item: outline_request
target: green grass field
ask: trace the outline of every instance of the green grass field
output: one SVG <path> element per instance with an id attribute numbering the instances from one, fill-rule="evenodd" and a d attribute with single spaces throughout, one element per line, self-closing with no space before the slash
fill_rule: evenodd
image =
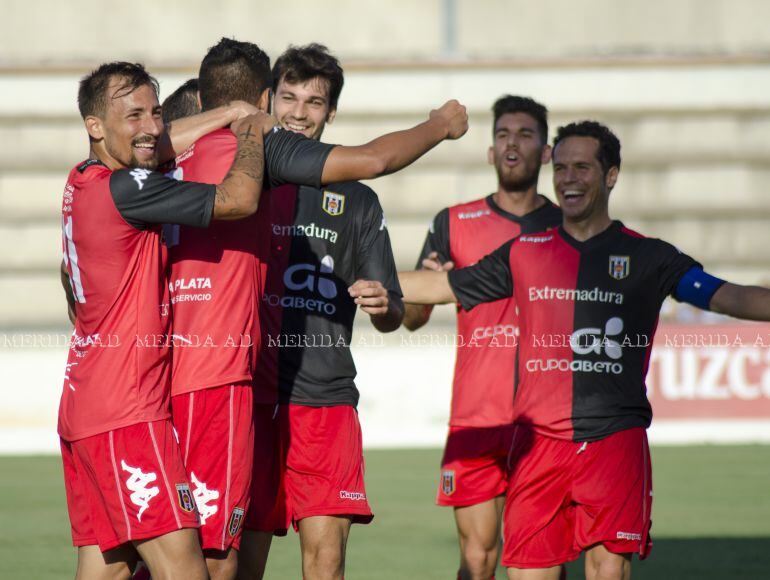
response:
<path id="1" fill-rule="evenodd" d="M 654 552 L 646 562 L 635 562 L 634 579 L 725 580 L 770 578 L 770 446 L 653 447 L 655 490 L 653 517 Z M 346 578 L 355 579 L 454 579 L 457 565 L 456 544 L 451 510 L 433 506 L 440 454 L 438 450 L 379 450 L 366 453 L 368 495 L 376 515 L 373 525 L 354 527 L 349 542 Z M 73 577 L 76 555 L 70 541 L 59 457 L 1 457 L 0 462 L 0 578 L 43 580 Z M 296 535 L 291 532 L 287 538 L 276 539 L 268 566 L 268 579 L 300 579 L 299 553 Z M 570 564 L 570 580 L 583 578 L 581 563 Z M 501 569 L 497 578 L 506 578 Z"/>

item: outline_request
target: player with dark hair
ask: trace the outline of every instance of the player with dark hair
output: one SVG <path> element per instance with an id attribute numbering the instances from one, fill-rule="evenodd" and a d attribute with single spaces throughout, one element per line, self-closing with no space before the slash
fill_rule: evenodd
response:
<path id="1" fill-rule="evenodd" d="M 184 83 L 179 87 L 164 100 L 162 104 L 162 115 L 165 123 L 169 124 L 173 121 L 193 115 L 197 114 L 201 112 L 201 106 L 198 94 L 198 78 L 191 78 Z"/>
<path id="2" fill-rule="evenodd" d="M 90 140 L 90 157 L 71 170 L 63 195 L 62 213 L 64 266 L 74 308 L 75 322 L 59 411 L 59 430 L 73 543 L 78 547 L 77 578 L 129 578 L 139 554 L 156 577 L 207 578 L 196 535 L 198 516 L 170 420 L 168 385 L 171 353 L 165 340 L 168 328 L 168 289 L 165 281 L 166 253 L 160 242 L 160 223 L 176 223 L 205 228 L 212 219 L 238 219 L 256 211 L 263 173 L 263 130 L 273 125 L 266 114 L 250 115 L 236 122 L 244 107 L 220 109 L 176 126 L 187 130 L 187 138 L 166 134 L 157 93 L 157 81 L 139 64 L 116 62 L 103 65 L 81 80 L 77 100 Z M 233 121 L 238 150 L 224 180 L 219 186 L 172 180 L 155 171 L 161 157 L 201 133 L 200 126 L 220 126 Z"/>
<path id="3" fill-rule="evenodd" d="M 170 281 L 175 351 L 172 378 L 172 412 L 201 519 L 201 539 L 211 578 L 233 578 L 236 572 L 242 525 L 248 507 L 255 434 L 252 421 L 252 381 L 258 368 L 257 355 L 261 341 L 259 308 L 267 265 L 276 250 L 268 237 L 274 226 L 255 216 L 236 223 L 218 224 L 207 231 L 186 227 L 168 231 L 172 267 Z M 292 182 L 314 187 L 351 178 L 371 178 L 404 167 L 445 138 L 460 137 L 468 123 L 463 107 L 451 101 L 424 123 L 408 131 L 390 134 L 358 147 L 331 146 L 279 128 L 265 136 L 266 158 L 276 158 L 275 165 L 267 168 L 266 185 L 276 189 L 260 202 L 260 215 L 268 211 L 267 207 L 294 199 L 295 186 L 280 187 Z M 224 38 L 208 51 L 199 68 L 199 88 L 204 112 L 237 96 L 264 110 L 268 108 L 272 79 L 268 56 L 254 44 Z M 209 183 L 219 183 L 235 153 L 235 138 L 227 129 L 210 133 L 177 158 L 177 176 Z M 260 448 L 269 444 L 260 430 L 257 434 Z M 349 200 L 353 207 L 364 200 Z"/>
<path id="4" fill-rule="evenodd" d="M 410 272 L 399 274 L 406 299 L 420 304 L 459 302 L 467 311 L 479 304 L 514 296 L 520 311 L 519 373 L 514 402 L 515 430 L 510 458 L 511 473 L 504 516 L 504 552 L 502 560 L 511 579 L 557 579 L 561 565 L 586 552 L 586 579 L 628 580 L 633 552 L 644 558 L 650 550 L 651 473 L 646 431 L 652 418 L 644 381 L 661 303 L 668 295 L 697 307 L 750 320 L 770 320 L 770 289 L 736 285 L 708 275 L 697 262 L 666 242 L 642 236 L 609 217 L 608 200 L 620 171 L 620 142 L 608 128 L 591 120 L 560 127 L 554 143 L 554 187 L 564 218 L 560 228 L 511 240 L 473 266 L 449 272 Z"/>
<path id="5" fill-rule="evenodd" d="M 510 299 L 478 306 L 471 311 L 457 310 L 458 342 L 449 430 L 441 468 L 437 499 L 438 505 L 453 506 L 461 553 L 458 579 L 487 579 L 494 577 L 498 556 L 504 499 L 508 476 L 507 460 L 512 434 L 514 375 L 518 320 L 515 301 Z M 558 208 L 536 191 L 541 165 L 550 162 L 546 108 L 529 97 L 505 95 L 493 104 L 493 142 L 488 151 L 488 161 L 496 170 L 498 181 L 497 191 L 477 200 L 444 209 L 434 217 L 416 267 L 445 271 L 473 264 L 506 241 L 520 234 L 540 231 L 559 224 L 562 218 Z M 404 326 L 413 331 L 427 323 L 433 307 L 407 304 Z"/>

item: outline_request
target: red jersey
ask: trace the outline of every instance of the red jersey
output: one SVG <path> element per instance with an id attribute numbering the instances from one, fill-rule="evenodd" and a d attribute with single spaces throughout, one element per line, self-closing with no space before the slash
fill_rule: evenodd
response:
<path id="1" fill-rule="evenodd" d="M 92 158 L 71 171 L 64 191 L 62 214 L 64 258 L 76 303 L 76 324 L 70 348 L 59 414 L 58 432 L 64 440 L 71 441 L 142 422 L 151 422 L 169 417 L 169 390 L 170 351 L 166 337 L 169 324 L 168 293 L 165 281 L 166 252 L 160 241 L 160 223 L 172 220 L 206 226 L 213 210 L 215 190 L 212 186 L 178 182 L 144 169 L 112 171 Z"/>
<path id="2" fill-rule="evenodd" d="M 486 303 L 468 311 L 457 308 L 457 348 L 450 419 L 450 425 L 461 427 L 488 427 L 510 424 L 513 419 L 513 405 L 516 345 L 519 338 L 516 302 L 512 299 Z M 520 234 L 541 231 L 559 224 L 561 220 L 561 211 L 549 201 L 537 209 L 522 217 L 511 214 L 500 208 L 490 195 L 482 199 L 450 207 L 435 216 L 417 266 L 433 251 L 438 253 L 441 261 L 453 260 L 457 269 L 472 265 L 505 242 Z"/>
<path id="3" fill-rule="evenodd" d="M 258 310 L 266 257 L 260 253 L 270 248 L 266 232 L 261 232 L 257 225 L 260 219 L 257 214 L 241 220 L 215 222 L 206 230 L 187 227 L 172 228 L 167 236 L 170 247 L 171 269 L 169 284 L 173 314 L 173 355 L 172 396 L 202 389 L 252 380 L 260 339 Z M 265 137 L 265 154 L 270 184 L 277 187 L 289 178 L 303 183 L 318 183 L 331 146 L 318 143 L 287 131 L 276 131 Z M 229 129 L 220 129 L 202 138 L 178 158 L 175 175 L 179 178 L 214 184 L 223 181 L 234 159 L 237 147 L 236 138 Z M 282 195 L 279 187 L 272 194 Z"/>

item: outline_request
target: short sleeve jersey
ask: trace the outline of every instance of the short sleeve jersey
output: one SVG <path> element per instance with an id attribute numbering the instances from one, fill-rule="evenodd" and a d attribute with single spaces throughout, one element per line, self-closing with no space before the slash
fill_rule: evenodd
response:
<path id="1" fill-rule="evenodd" d="M 513 394 L 515 375 L 515 351 L 518 338 L 518 319 L 515 300 L 511 299 L 483 304 L 469 311 L 457 308 L 457 347 L 450 418 L 450 426 L 487 427 L 510 424 L 513 417 Z M 553 203 L 541 197 L 544 203 L 532 212 L 520 217 L 505 211 L 494 202 L 493 194 L 479 200 L 450 207 L 439 212 L 433 220 L 417 265 L 418 270 L 424 258 L 435 251 L 442 261 L 453 260 L 457 269 L 472 265 L 505 242 L 520 234 L 542 231 L 561 223 L 561 212 Z"/>
<path id="2" fill-rule="evenodd" d="M 167 253 L 161 242 L 161 224 L 170 222 L 202 227 L 209 225 L 214 205 L 215 188 L 210 185 L 175 181 L 157 172 L 140 169 L 112 171 L 94 159 L 83 162 L 70 172 L 63 194 L 62 215 L 64 259 L 76 303 L 75 308 L 77 318 L 69 352 L 59 412 L 59 433 L 64 440 L 72 441 L 137 423 L 169 417 L 170 350 L 167 340 L 169 321 L 168 289 L 165 280 Z"/>
<path id="3" fill-rule="evenodd" d="M 645 380 L 653 338 L 661 305 L 666 296 L 673 294 L 681 277 L 698 263 L 671 245 L 658 239 L 646 238 L 626 228 L 619 222 L 614 222 L 606 231 L 584 242 L 576 241 L 560 227 L 550 232 L 521 236 L 505 244 L 472 267 L 449 273 L 450 283 L 463 308 L 470 310 L 480 303 L 514 296 L 520 310 L 519 377 L 514 400 L 514 421 L 533 427 L 544 435 L 578 441 L 597 440 L 624 429 L 650 426 L 651 410 L 646 394 Z"/>
<path id="4" fill-rule="evenodd" d="M 357 405 L 359 394 L 355 384 L 356 369 L 350 352 L 353 322 L 357 307 L 346 289 L 358 279 L 377 280 L 394 295 L 402 296 L 384 215 L 376 194 L 368 187 L 355 181 L 329 185 L 323 190 L 311 187 L 295 187 L 290 191 L 272 191 L 265 197 L 258 213 L 263 221 L 262 230 L 269 233 L 267 274 L 261 304 L 263 336 L 255 383 L 255 400 L 262 403 L 287 402 L 312 406 Z"/>
<path id="5" fill-rule="evenodd" d="M 171 264 L 169 285 L 173 315 L 172 343 L 174 347 L 172 385 L 172 395 L 228 384 L 252 380 L 260 339 L 258 305 L 261 292 L 264 264 L 260 249 L 263 244 L 256 214 L 241 220 L 215 221 L 206 230 L 187 227 L 167 229 Z M 325 161 L 332 147 L 288 131 L 276 130 L 265 137 L 266 184 L 275 188 L 288 181 L 318 185 L 320 181 Z M 175 173 L 177 178 L 219 184 L 225 177 L 236 154 L 237 140 L 228 128 L 211 133 L 199 140 L 178 158 Z"/>

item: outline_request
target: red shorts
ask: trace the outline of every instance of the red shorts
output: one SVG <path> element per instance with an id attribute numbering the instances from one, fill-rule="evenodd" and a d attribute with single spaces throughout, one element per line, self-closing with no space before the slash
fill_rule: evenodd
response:
<path id="1" fill-rule="evenodd" d="M 583 443 L 550 438 L 520 427 L 515 431 L 511 452 L 511 477 L 507 493 L 504 516 L 504 547 L 501 562 L 503 566 L 519 568 L 546 568 L 576 559 L 582 551 L 600 543 L 613 553 L 637 553 L 644 559 L 653 545 L 650 538 L 652 490 L 650 457 L 645 428 L 637 428 L 621 431 L 595 442 Z"/>
<path id="2" fill-rule="evenodd" d="M 254 445 L 252 389 L 250 384 L 237 384 L 201 390 L 172 397 L 172 412 L 174 424 L 178 434 L 182 453 L 201 521 L 200 532 L 202 549 L 226 550 L 231 546 L 239 548 L 242 526 L 248 506 Z"/>
<path id="3" fill-rule="evenodd" d="M 467 506 L 479 504 L 504 494 L 507 487 L 508 473 L 507 464 L 514 427 L 510 425 L 486 428 L 464 427 L 450 427 L 442 462 L 436 504 L 444 506 Z"/>
<path id="4" fill-rule="evenodd" d="M 198 527 L 198 515 L 171 422 L 167 419 L 117 429 L 72 442 L 61 440 L 65 485 L 74 546 L 98 545 L 103 552 L 130 541 L 154 538 L 179 529 Z"/>
<path id="5" fill-rule="evenodd" d="M 307 517 L 335 515 L 351 517 L 354 523 L 370 523 L 373 516 L 365 494 L 364 479 L 364 463 L 360 426 L 356 410 L 350 406 L 314 407 L 290 404 L 279 406 L 276 414 L 273 406 L 257 405 L 270 408 L 271 414 L 265 408 L 255 412 L 255 418 L 261 418 L 265 423 L 255 423 L 257 448 L 263 432 L 273 430 L 273 438 L 277 429 L 281 443 L 272 451 L 278 457 L 268 463 L 275 468 L 261 473 L 256 458 L 255 463 L 252 508 L 246 526 L 250 529 L 282 533 L 292 524 L 297 531 L 299 521 Z M 255 457 L 262 457 L 264 449 L 256 451 Z"/>

